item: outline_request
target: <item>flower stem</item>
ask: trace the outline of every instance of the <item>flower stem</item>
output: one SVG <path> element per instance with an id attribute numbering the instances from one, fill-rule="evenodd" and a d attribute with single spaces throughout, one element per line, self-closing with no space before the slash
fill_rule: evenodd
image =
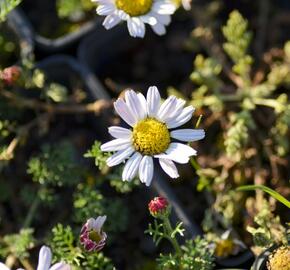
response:
<path id="1" fill-rule="evenodd" d="M 172 237 L 173 229 L 171 225 L 170 221 L 168 217 L 163 217 L 164 227 L 165 227 L 165 231 L 167 235 L 168 240 L 170 241 L 173 246 L 175 250 L 178 255 L 181 255 L 182 252 L 178 242 L 174 235 Z"/>

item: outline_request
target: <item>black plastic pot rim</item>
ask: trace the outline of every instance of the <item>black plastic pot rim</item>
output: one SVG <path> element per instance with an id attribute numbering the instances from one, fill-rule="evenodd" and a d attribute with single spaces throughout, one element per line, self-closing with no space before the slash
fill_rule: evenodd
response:
<path id="1" fill-rule="evenodd" d="M 9 28 L 11 28 L 14 33 L 15 33 L 19 40 L 20 52 L 20 57 L 23 59 L 27 59 L 32 60 L 34 57 L 34 36 L 33 32 L 29 23 L 23 16 L 23 15 L 20 10 L 16 9 L 15 9 L 9 13 L 7 17 L 7 23 Z"/>

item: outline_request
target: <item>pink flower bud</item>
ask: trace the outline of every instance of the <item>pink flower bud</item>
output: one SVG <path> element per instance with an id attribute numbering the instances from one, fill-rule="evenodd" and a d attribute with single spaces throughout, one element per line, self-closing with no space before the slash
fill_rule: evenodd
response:
<path id="1" fill-rule="evenodd" d="M 155 197 L 154 199 L 149 202 L 148 206 L 150 213 L 153 217 L 159 217 L 164 215 L 168 215 L 170 210 L 169 204 L 167 200 L 165 198 L 161 197 Z"/>
<path id="2" fill-rule="evenodd" d="M 19 79 L 21 75 L 21 71 L 22 71 L 20 67 L 16 66 L 13 66 L 6 68 L 1 72 L 0 73 L 0 78 L 6 85 L 10 86 L 16 83 Z"/>
<path id="3" fill-rule="evenodd" d="M 83 226 L 81 230 L 80 237 L 80 241 L 83 246 L 84 246 L 85 250 L 89 252 L 94 251 L 100 251 L 105 246 L 107 237 L 106 233 L 102 231 L 102 227 L 106 219 L 106 216 L 100 216 L 96 219 L 92 218 L 88 219 L 86 223 Z"/>

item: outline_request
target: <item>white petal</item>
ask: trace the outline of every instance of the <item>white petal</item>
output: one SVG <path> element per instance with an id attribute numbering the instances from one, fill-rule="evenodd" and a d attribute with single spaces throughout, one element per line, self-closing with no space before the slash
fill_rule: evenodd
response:
<path id="1" fill-rule="evenodd" d="M 116 10 L 115 13 L 120 19 L 126 21 L 130 19 L 130 16 L 122 10 Z"/>
<path id="2" fill-rule="evenodd" d="M 130 181 L 136 176 L 142 157 L 142 155 L 138 152 L 136 152 L 126 163 L 126 164 L 123 170 L 122 177 L 123 181 Z"/>
<path id="3" fill-rule="evenodd" d="M 89 230 L 92 230 L 95 226 L 95 219 L 93 218 L 91 218 L 87 220 L 87 226 Z"/>
<path id="4" fill-rule="evenodd" d="M 138 120 L 141 120 L 145 118 L 146 114 L 145 108 L 143 107 L 141 102 L 139 98 L 136 93 L 132 90 L 129 90 L 125 92 L 125 100 L 127 105 L 131 112 L 131 114 L 135 115 Z"/>
<path id="5" fill-rule="evenodd" d="M 132 17 L 127 20 L 127 25 L 129 32 L 132 37 L 138 37 L 143 38 L 145 35 L 145 27 L 144 22 L 140 19 L 136 17 Z"/>
<path id="6" fill-rule="evenodd" d="M 142 107 L 142 108 L 141 112 L 143 113 L 142 118 L 143 119 L 147 117 L 147 102 L 143 94 L 142 93 L 138 93 L 137 95 L 140 101 L 140 103 Z"/>
<path id="7" fill-rule="evenodd" d="M 108 128 L 108 130 L 111 135 L 112 136 L 116 138 L 123 139 L 130 139 L 132 134 L 132 131 L 128 129 L 117 126 L 112 126 Z"/>
<path id="8" fill-rule="evenodd" d="M 154 14 L 149 13 L 145 15 L 139 17 L 143 22 L 148 24 L 151 25 L 155 25 L 157 22 L 157 20 L 155 16 L 154 15 Z"/>
<path id="9" fill-rule="evenodd" d="M 52 270 L 71 270 L 72 268 L 67 264 L 63 262 L 60 262 L 55 264 L 49 269 Z"/>
<path id="10" fill-rule="evenodd" d="M 107 4 L 105 5 L 100 5 L 96 8 L 98 9 L 96 10 L 98 15 L 109 15 L 113 13 L 115 9 L 115 6 L 112 4 Z"/>
<path id="11" fill-rule="evenodd" d="M 175 130 L 170 132 L 170 136 L 175 139 L 182 141 L 190 142 L 200 140 L 204 138 L 205 137 L 205 133 L 203 129 L 178 129 L 180 130 Z"/>
<path id="12" fill-rule="evenodd" d="M 108 142 L 102 145 L 101 146 L 101 150 L 105 152 L 115 151 L 122 150 L 131 146 L 131 139 L 129 138 L 127 139 L 115 139 Z"/>
<path id="13" fill-rule="evenodd" d="M 10 270 L 6 265 L 0 262 L 0 270 Z"/>
<path id="14" fill-rule="evenodd" d="M 153 4 L 152 10 L 158 14 L 164 15 L 168 14 L 170 15 L 174 13 L 176 9 L 176 7 L 173 3 L 161 1 L 158 1 Z"/>
<path id="15" fill-rule="evenodd" d="M 172 160 L 168 159 L 165 159 L 159 158 L 159 161 L 160 165 L 165 172 L 172 178 L 176 178 L 180 176 L 179 175 L 176 167 Z"/>
<path id="16" fill-rule="evenodd" d="M 98 232 L 100 233 L 103 226 L 105 222 L 107 217 L 105 216 L 99 216 L 95 221 L 94 229 Z"/>
<path id="17" fill-rule="evenodd" d="M 160 94 L 157 87 L 155 86 L 150 86 L 147 93 L 147 107 L 148 115 L 152 117 L 156 117 L 160 104 Z"/>
<path id="18" fill-rule="evenodd" d="M 192 148 L 184 144 L 180 143 L 171 143 L 169 147 L 165 152 L 165 154 L 162 154 L 156 155 L 153 157 L 160 158 L 169 159 L 182 164 L 188 163 L 190 155 L 191 156 L 196 155 L 196 151 Z"/>
<path id="19" fill-rule="evenodd" d="M 156 17 L 157 21 L 164 25 L 166 25 L 166 26 L 170 24 L 171 20 L 171 16 L 169 15 L 164 15 L 156 14 Z"/>
<path id="20" fill-rule="evenodd" d="M 171 110 L 164 118 L 164 122 L 166 122 L 166 123 L 172 120 L 177 118 L 182 113 L 184 105 L 185 105 L 185 101 L 182 99 L 177 99 L 176 105 L 175 107 L 173 106 Z"/>
<path id="21" fill-rule="evenodd" d="M 164 35 L 166 33 L 166 29 L 164 25 L 158 22 L 154 25 L 151 25 L 152 28 L 154 32 L 158 35 Z"/>
<path id="22" fill-rule="evenodd" d="M 161 121 L 165 121 L 165 120 L 167 116 L 171 112 L 172 108 L 175 108 L 177 102 L 177 98 L 173 96 L 170 96 L 170 97 L 166 99 L 160 107 L 159 111 L 158 109 L 157 118 Z"/>
<path id="23" fill-rule="evenodd" d="M 119 98 L 115 103 L 114 101 L 114 107 L 116 111 L 124 121 L 128 124 L 132 126 L 134 126 L 137 120 L 136 116 L 132 114 L 128 106 L 124 101 L 124 100 Z"/>
<path id="24" fill-rule="evenodd" d="M 39 253 L 39 258 L 38 263 L 37 270 L 49 270 L 51 264 L 52 256 L 50 248 L 45 246 L 42 246 Z"/>
<path id="25" fill-rule="evenodd" d="M 140 180 L 141 182 L 146 184 L 146 186 L 150 186 L 153 176 L 154 169 L 153 164 L 153 158 L 150 156 L 144 156 L 141 161 L 139 168 L 139 174 Z"/>
<path id="26" fill-rule="evenodd" d="M 182 4 L 184 8 L 184 9 L 189 10 L 191 9 L 191 1 L 193 0 L 182 0 Z"/>
<path id="27" fill-rule="evenodd" d="M 166 122 L 168 128 L 175 128 L 184 124 L 190 120 L 194 111 L 194 108 L 192 106 L 188 106 L 182 110 L 181 114 L 174 119 L 172 119 Z"/>
<path id="28" fill-rule="evenodd" d="M 129 147 L 129 148 L 122 150 L 121 150 L 117 152 L 106 160 L 107 164 L 110 167 L 115 166 L 121 163 L 132 154 L 135 150 L 134 151 L 133 147 Z"/>
<path id="29" fill-rule="evenodd" d="M 112 28 L 118 24 L 119 22 L 120 24 L 121 18 L 113 14 L 112 14 L 110 15 L 109 15 L 105 18 L 103 22 L 103 26 L 108 30 Z"/>

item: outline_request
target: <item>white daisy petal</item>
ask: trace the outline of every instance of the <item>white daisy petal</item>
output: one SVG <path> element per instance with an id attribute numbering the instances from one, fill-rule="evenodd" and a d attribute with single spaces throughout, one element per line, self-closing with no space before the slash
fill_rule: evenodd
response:
<path id="1" fill-rule="evenodd" d="M 50 248 L 46 247 L 47 246 L 42 246 L 39 253 L 39 258 L 38 263 L 37 270 L 49 270 L 51 264 L 52 258 L 52 254 Z"/>
<path id="2" fill-rule="evenodd" d="M 108 130 L 111 136 L 115 137 L 113 138 L 122 139 L 130 139 L 132 135 L 132 131 L 128 129 L 116 126 L 112 126 L 108 128 Z"/>
<path id="3" fill-rule="evenodd" d="M 157 22 L 157 17 L 156 19 L 157 13 L 155 17 L 154 15 L 150 13 L 142 16 L 140 16 L 140 18 L 143 22 L 148 24 L 151 25 L 155 25 Z"/>
<path id="4" fill-rule="evenodd" d="M 128 106 L 124 101 L 124 100 L 119 98 L 115 103 L 114 101 L 114 107 L 116 111 L 119 115 L 125 122 L 131 126 L 134 126 L 137 120 L 136 116 L 133 114 L 132 113 Z"/>
<path id="5" fill-rule="evenodd" d="M 160 94 L 157 87 L 155 86 L 151 86 L 153 87 L 149 87 L 147 94 L 147 106 L 148 116 L 153 117 L 155 117 L 157 114 L 160 104 L 160 99 L 161 101 Z"/>
<path id="6" fill-rule="evenodd" d="M 165 154 L 162 154 L 156 155 L 153 157 L 160 158 L 169 159 L 182 164 L 188 163 L 190 155 L 191 156 L 196 155 L 196 151 L 192 148 L 184 144 L 180 143 L 171 143 L 169 147 L 165 152 Z"/>
<path id="7" fill-rule="evenodd" d="M 101 150 L 104 151 L 108 152 L 122 150 L 132 145 L 130 137 L 125 139 L 115 139 L 101 145 Z"/>
<path id="8" fill-rule="evenodd" d="M 159 35 L 164 35 L 166 33 L 166 29 L 164 25 L 158 22 L 154 25 L 151 25 L 152 28 L 155 33 Z"/>
<path id="9" fill-rule="evenodd" d="M 147 102 L 143 94 L 142 93 L 138 93 L 137 95 L 139 99 L 140 103 L 142 107 L 141 113 L 143 113 L 142 118 L 142 119 L 147 117 Z"/>
<path id="10" fill-rule="evenodd" d="M 157 117 L 159 120 L 164 122 L 165 121 L 167 116 L 170 112 L 173 106 L 174 107 L 175 107 L 177 103 L 177 98 L 173 96 L 170 96 L 170 97 L 166 99 L 160 107 L 157 114 Z"/>
<path id="11" fill-rule="evenodd" d="M 181 114 L 179 115 L 174 119 L 172 119 L 166 122 L 167 125 L 169 129 L 175 128 L 184 124 L 190 120 L 194 111 L 194 108 L 192 106 L 188 106 L 182 110 Z"/>
<path id="12" fill-rule="evenodd" d="M 60 262 L 55 264 L 49 269 L 52 270 L 71 270 L 71 267 L 70 266 L 63 262 Z"/>
<path id="13" fill-rule="evenodd" d="M 115 166 L 121 163 L 132 154 L 135 150 L 134 151 L 133 147 L 128 147 L 127 149 L 121 150 L 117 152 L 108 158 L 107 161 L 106 160 L 108 166 L 111 167 Z"/>
<path id="14" fill-rule="evenodd" d="M 166 123 L 173 119 L 175 119 L 182 113 L 184 105 L 185 105 L 185 101 L 182 99 L 177 99 L 176 106 L 171 108 L 171 112 L 168 113 L 164 118 L 164 122 L 166 122 Z"/>
<path id="15" fill-rule="evenodd" d="M 105 5 L 99 5 L 96 10 L 98 15 L 108 15 L 112 14 L 115 10 L 115 6 L 112 4 L 107 4 Z"/>
<path id="16" fill-rule="evenodd" d="M 169 2 L 161 1 L 157 1 L 153 3 L 152 10 L 158 14 L 165 15 L 170 15 L 174 13 L 176 9 L 176 8 L 175 4 Z"/>
<path id="17" fill-rule="evenodd" d="M 10 270 L 6 265 L 0 262 L 0 270 Z"/>
<path id="18" fill-rule="evenodd" d="M 159 161 L 160 165 L 165 172 L 166 173 L 172 178 L 178 178 L 179 176 L 177 169 L 175 165 L 172 160 L 168 159 L 159 158 Z"/>
<path id="19" fill-rule="evenodd" d="M 108 30 L 112 28 L 118 24 L 120 23 L 121 19 L 121 18 L 113 14 L 111 14 L 107 16 L 103 22 L 103 26 Z"/>
<path id="20" fill-rule="evenodd" d="M 154 169 L 153 166 L 153 158 L 150 156 L 144 156 L 141 161 L 139 168 L 139 177 L 141 182 L 146 184 L 146 186 L 150 186 L 151 182 L 152 182 Z"/>
<path id="21" fill-rule="evenodd" d="M 127 20 L 127 24 L 129 32 L 132 37 L 139 37 L 143 38 L 145 34 L 145 26 L 143 21 L 137 17 L 131 17 L 131 18 Z"/>
<path id="22" fill-rule="evenodd" d="M 171 20 L 171 19 L 170 15 L 164 15 L 156 14 L 155 16 L 158 22 L 159 22 L 167 26 L 168 25 L 170 24 Z"/>
<path id="23" fill-rule="evenodd" d="M 126 103 L 131 112 L 131 114 L 135 115 L 138 120 L 139 120 L 143 119 L 146 114 L 146 108 L 143 107 L 141 102 L 139 98 L 136 93 L 132 90 L 129 90 L 125 92 L 125 97 Z"/>
<path id="24" fill-rule="evenodd" d="M 203 129 L 178 129 L 180 130 L 175 130 L 170 132 L 170 136 L 175 139 L 182 141 L 190 142 L 200 140 L 204 138 L 205 137 L 205 133 Z"/>
<path id="25" fill-rule="evenodd" d="M 131 181 L 136 175 L 138 171 L 139 166 L 142 158 L 142 155 L 138 152 L 136 152 L 126 163 L 126 164 L 123 170 L 122 177 L 123 181 Z"/>
<path id="26" fill-rule="evenodd" d="M 105 216 L 99 216 L 95 221 L 94 229 L 100 233 L 103 226 L 105 222 L 107 217 Z"/>

